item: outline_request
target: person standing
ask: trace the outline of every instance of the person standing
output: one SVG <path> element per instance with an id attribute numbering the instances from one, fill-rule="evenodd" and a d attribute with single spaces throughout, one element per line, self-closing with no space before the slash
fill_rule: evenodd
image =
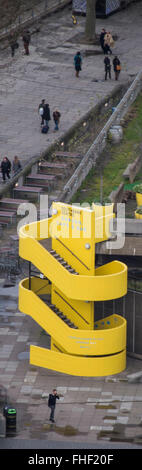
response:
<path id="1" fill-rule="evenodd" d="M 111 67 L 110 60 L 108 56 L 105 56 L 104 62 L 105 66 L 105 80 L 107 80 L 107 75 L 109 75 L 110 80 L 111 78 Z"/>
<path id="2" fill-rule="evenodd" d="M 22 168 L 21 164 L 17 155 L 16 157 L 15 155 L 12 166 L 13 176 L 15 176 Z"/>
<path id="3" fill-rule="evenodd" d="M 50 111 L 49 104 L 46 104 L 45 102 L 44 106 L 43 119 L 43 121 L 45 121 L 46 126 L 49 127 L 49 122 L 51 119 L 50 115 Z"/>
<path id="4" fill-rule="evenodd" d="M 121 69 L 121 64 L 119 59 L 116 55 L 113 60 L 113 65 L 115 77 L 115 80 L 118 80 Z"/>
<path id="5" fill-rule="evenodd" d="M 29 55 L 29 45 L 31 37 L 30 34 L 29 30 L 25 31 L 24 31 L 22 39 L 23 39 L 24 47 L 25 51 L 25 55 Z"/>
<path id="6" fill-rule="evenodd" d="M 17 41 L 17 36 L 15 32 L 13 31 L 11 31 L 9 36 L 8 38 L 11 50 L 11 55 L 13 58 L 15 54 L 15 50 L 18 49 L 19 45 Z"/>
<path id="7" fill-rule="evenodd" d="M 7 156 L 5 156 L 2 161 L 1 164 L 1 170 L 4 183 L 6 179 L 5 177 L 7 176 L 8 179 L 10 179 L 10 174 L 9 174 L 11 170 L 11 163 Z"/>
<path id="8" fill-rule="evenodd" d="M 57 390 L 55 389 L 54 388 L 51 394 L 49 394 L 48 403 L 48 407 L 51 409 L 50 416 L 49 420 L 54 423 L 55 422 L 54 420 L 54 416 L 56 404 L 56 400 L 60 398 L 58 394 L 57 395 Z"/>
<path id="9" fill-rule="evenodd" d="M 55 130 L 54 128 L 55 131 L 59 130 L 59 126 L 58 128 L 61 115 L 60 112 L 56 109 L 53 113 L 53 119 L 55 123 Z"/>
<path id="10" fill-rule="evenodd" d="M 44 117 L 43 119 L 44 114 L 45 100 L 46 99 L 42 99 L 41 103 L 39 104 L 38 111 L 41 117 L 41 126 L 44 125 Z"/>
<path id="11" fill-rule="evenodd" d="M 82 62 L 82 58 L 80 52 L 78 51 L 74 57 L 74 61 L 76 74 L 76 77 L 79 77 L 79 73 L 81 70 Z"/>

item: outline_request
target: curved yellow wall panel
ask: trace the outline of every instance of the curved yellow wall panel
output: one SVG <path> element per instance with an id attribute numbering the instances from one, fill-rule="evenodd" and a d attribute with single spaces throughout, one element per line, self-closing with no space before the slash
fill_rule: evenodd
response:
<path id="1" fill-rule="evenodd" d="M 124 370 L 126 366 L 126 350 L 120 353 L 111 357 L 96 357 L 90 358 L 82 357 L 78 357 L 71 355 L 67 355 L 63 353 L 60 353 L 35 346 L 30 346 L 30 363 L 37 366 L 50 369 L 55 371 L 73 375 L 78 376 L 85 376 L 89 377 L 102 376 L 117 374 Z"/>
<path id="2" fill-rule="evenodd" d="M 98 235 L 99 219 L 102 225 L 102 242 L 108 232 L 110 218 L 113 217 L 112 207 L 105 212 L 102 208 L 90 210 L 71 206 L 61 203 L 53 203 L 53 216 L 48 219 L 22 227 L 19 234 L 19 250 L 20 256 L 29 261 L 39 269 L 45 279 L 31 277 L 22 281 L 19 286 L 19 309 L 33 318 L 51 337 L 51 350 L 31 346 L 30 360 L 33 364 L 69 374 L 83 376 L 100 376 L 118 373 L 125 368 L 126 358 L 126 320 L 115 313 L 95 322 L 95 301 L 101 301 L 113 299 L 123 296 L 127 291 L 127 266 L 119 261 L 114 261 L 95 269 L 95 245 L 97 241 L 95 227 Z M 50 237 L 52 241 L 51 248 L 47 250 L 46 241 Z"/>

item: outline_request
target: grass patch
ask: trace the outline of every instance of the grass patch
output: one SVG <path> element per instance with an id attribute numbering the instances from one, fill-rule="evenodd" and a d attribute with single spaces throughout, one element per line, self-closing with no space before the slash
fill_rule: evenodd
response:
<path id="1" fill-rule="evenodd" d="M 100 156 L 95 168 L 92 168 L 88 175 L 72 199 L 72 202 L 87 202 L 90 204 L 96 201 L 100 202 L 101 184 L 103 185 L 103 200 L 106 201 L 111 191 L 117 187 L 123 180 L 123 173 L 128 164 L 134 161 L 141 153 L 140 145 L 142 141 L 142 92 L 131 107 L 124 120 L 123 125 L 123 139 L 121 143 L 117 145 L 108 141 L 104 151 Z M 135 179 L 135 185 L 137 181 L 142 181 L 142 168 Z M 101 175 L 103 175 L 103 182 L 101 179 Z"/>

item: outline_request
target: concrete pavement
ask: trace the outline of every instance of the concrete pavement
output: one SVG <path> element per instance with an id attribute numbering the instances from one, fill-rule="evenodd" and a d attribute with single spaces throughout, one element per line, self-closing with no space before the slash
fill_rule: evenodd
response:
<path id="1" fill-rule="evenodd" d="M 15 407 L 17 411 L 17 431 L 12 438 L 16 446 L 22 446 L 21 440 L 24 440 L 23 449 L 26 445 L 26 441 L 33 440 L 40 440 L 41 442 L 47 440 L 55 446 L 56 441 L 62 449 L 63 444 L 69 447 L 78 443 L 88 446 L 95 443 L 96 448 L 108 444 L 117 447 L 142 446 L 142 435 L 141 431 L 142 421 L 142 361 L 127 357 L 127 367 L 125 371 L 115 376 L 95 378 L 69 376 L 33 366 L 29 364 L 29 355 L 30 343 L 49 348 L 50 337 L 34 323 L 28 316 L 24 315 L 18 310 L 17 299 L 18 284 L 12 288 L 1 288 L 0 293 L 1 297 L 0 316 L 0 392 L 1 412 L 6 399 L 10 406 Z M 48 395 L 54 386 L 61 395 L 55 411 L 55 425 L 49 422 Z M 5 448 L 11 441 L 5 442 L 5 437 L 1 427 L 1 447 Z M 136 373 L 141 372 L 140 377 Z M 14 443 L 9 445 L 14 447 Z"/>
<path id="2" fill-rule="evenodd" d="M 67 8 L 62 11 L 48 17 L 39 24 L 40 32 L 32 35 L 29 57 L 24 55 L 22 41 L 19 37 L 19 48 L 12 59 L 10 53 L 10 48 L 0 51 L 0 68 L 1 72 L 0 85 L 0 103 L 1 121 L 0 140 L 1 148 L 0 157 L 6 154 L 12 161 L 14 156 L 18 154 L 22 162 L 26 162 L 33 156 L 38 154 L 47 148 L 58 137 L 54 132 L 53 118 L 50 124 L 50 129 L 48 135 L 41 135 L 40 128 L 40 120 L 37 110 L 42 98 L 46 99 L 50 106 L 52 114 L 55 107 L 59 107 L 61 114 L 61 121 L 58 136 L 63 135 L 74 123 L 88 111 L 102 98 L 116 86 L 113 71 L 111 80 L 104 81 L 104 56 L 101 52 L 100 46 L 89 46 L 80 42 L 80 34 L 84 32 L 85 18 L 79 16 L 77 26 L 73 26 L 71 18 L 71 10 Z M 123 11 L 111 16 L 105 20 L 97 19 L 97 34 L 103 26 L 118 36 L 112 54 L 118 54 L 122 63 L 122 70 L 119 81 L 125 83 L 141 69 L 141 22 L 142 4 L 138 3 Z M 83 56 L 83 65 L 79 80 L 75 76 L 73 59 L 77 49 L 80 49 Z M 86 56 L 85 51 L 96 50 L 98 55 Z"/>
<path id="3" fill-rule="evenodd" d="M 104 446 L 108 443 L 109 446 L 142 446 L 142 435 L 141 431 L 142 421 L 142 382 L 136 378 L 132 383 L 128 376 L 135 372 L 142 370 L 142 362 L 128 357 L 126 370 L 117 376 L 102 378 L 86 378 L 69 376 L 31 366 L 29 362 L 29 353 L 30 343 L 48 347 L 50 339 L 31 319 L 19 312 L 17 295 L 18 285 L 14 288 L 1 288 L 0 293 L 1 298 L 0 311 L 0 391 L 1 413 L 4 402 L 7 396 L 8 403 L 17 408 L 17 434 L 12 437 L 13 443 L 30 441 L 36 439 L 42 442 L 49 440 L 54 447 L 56 443 L 70 447 L 74 444 Z M 23 56 L 20 48 L 12 62 L 8 49 L 0 53 L 1 79 L 1 130 L 0 134 L 1 150 L 1 156 L 7 154 L 11 160 L 14 154 L 18 154 L 22 162 L 26 162 L 30 157 L 47 148 L 56 138 L 52 120 L 48 135 L 43 137 L 40 133 L 40 124 L 37 108 L 40 101 L 45 97 L 49 103 L 52 111 L 54 106 L 59 106 L 62 115 L 59 136 L 69 129 L 71 125 L 104 96 L 115 86 L 114 80 L 104 82 L 104 75 L 103 54 L 83 58 L 83 68 L 79 80 L 75 78 L 73 63 L 74 54 L 78 48 L 83 52 L 90 47 L 72 41 L 75 34 L 83 31 L 85 19 L 80 16 L 78 26 L 74 30 L 71 20 L 71 13 L 68 9 L 51 17 L 42 22 L 40 34 L 33 36 L 29 57 Z M 103 26 L 119 36 L 113 51 L 120 56 L 123 65 L 120 81 L 125 82 L 139 71 L 141 67 L 141 24 L 142 4 L 132 5 L 129 9 L 103 20 L 97 20 L 97 33 Z M 49 421 L 49 410 L 47 404 L 47 396 L 54 386 L 62 396 L 56 408 L 56 425 L 51 425 Z M 7 441 L 4 436 L 1 441 L 4 449 Z M 96 51 L 99 47 L 95 46 Z"/>

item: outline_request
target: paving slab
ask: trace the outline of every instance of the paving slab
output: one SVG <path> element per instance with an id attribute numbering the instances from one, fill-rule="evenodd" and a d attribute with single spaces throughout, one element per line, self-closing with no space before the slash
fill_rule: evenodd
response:
<path id="1" fill-rule="evenodd" d="M 1 79 L 1 86 L 0 109 L 2 118 L 0 138 L 1 146 L 1 155 L 7 154 L 11 161 L 17 152 L 23 163 L 44 150 L 59 137 L 65 133 L 75 122 L 95 105 L 102 98 L 115 88 L 116 84 L 112 71 L 112 80 L 105 82 L 104 77 L 104 58 L 99 46 L 91 46 L 84 44 L 78 39 L 78 35 L 84 31 L 85 23 L 85 17 L 79 17 L 76 28 L 72 23 L 70 8 L 67 8 L 61 12 L 54 14 L 40 22 L 40 32 L 32 36 L 29 56 L 23 56 L 23 47 L 21 38 L 19 38 L 19 48 L 13 60 L 10 55 L 10 49 L 0 50 Z M 107 18 L 107 27 L 113 34 L 117 34 L 118 39 L 113 50 L 113 54 L 119 54 L 122 65 L 122 71 L 120 77 L 120 82 L 125 83 L 141 69 L 141 16 L 142 8 L 141 4 L 133 5 L 126 11 L 122 11 L 112 16 Z M 45 136 L 41 135 L 40 124 L 40 118 L 38 114 L 38 106 L 43 97 L 48 101 L 51 109 L 51 117 L 55 107 L 59 107 L 61 112 L 60 130 L 55 136 L 53 119 L 51 119 L 49 133 Z M 73 58 L 78 47 L 83 55 L 83 64 L 79 80 L 75 76 Z M 99 34 L 106 21 L 102 19 L 97 19 L 97 33 Z M 84 55 L 86 50 L 96 49 L 100 54 L 89 56 Z M 135 50 L 135 54 L 132 54 L 131 50 Z M 130 46 L 130 36 L 131 38 L 131 49 Z"/>
<path id="2" fill-rule="evenodd" d="M 40 442 L 46 438 L 52 445 L 65 444 L 69 446 L 73 443 L 87 444 L 100 446 L 101 432 L 103 432 L 103 441 L 104 445 L 109 442 L 111 447 L 112 435 L 115 431 L 116 446 L 119 446 L 120 441 L 127 445 L 126 439 L 131 436 L 133 448 L 137 442 L 142 446 L 141 431 L 142 384 L 129 382 L 130 374 L 141 373 L 142 368 L 141 361 L 128 357 L 126 370 L 116 376 L 87 378 L 81 377 L 71 377 L 65 374 L 61 374 L 30 365 L 29 360 L 29 352 L 30 344 L 37 344 L 47 348 L 47 336 L 43 337 L 40 330 L 30 318 L 18 311 L 17 305 L 13 312 L 13 299 L 18 302 L 18 283 L 15 287 L 4 289 L 0 286 L 0 295 L 3 311 L 1 315 L 0 338 L 0 397 L 3 389 L 7 396 L 8 402 L 17 409 L 17 434 L 13 441 L 20 442 L 32 441 L 36 437 Z M 86 57 L 84 52 L 86 48 L 92 48 L 76 41 L 73 37 L 76 33 L 84 30 L 85 18 L 79 17 L 77 29 L 72 26 L 71 13 L 68 9 L 63 13 L 56 14 L 41 22 L 40 34 L 32 38 L 29 57 L 22 56 L 21 45 L 14 59 L 10 59 L 10 50 L 0 51 L 0 65 L 6 64 L 6 68 L 1 69 L 1 84 L 0 109 L 2 118 L 0 138 L 1 146 L 1 155 L 7 154 L 11 160 L 17 152 L 23 164 L 32 156 L 46 149 L 57 137 L 54 132 L 53 120 L 51 121 L 48 135 L 43 137 L 40 132 L 40 121 L 37 110 L 39 102 L 45 97 L 48 101 L 53 112 L 54 106 L 59 106 L 61 113 L 61 122 L 58 137 L 66 131 L 97 102 L 116 86 L 114 79 L 104 83 L 104 58 L 102 54 Z M 141 25 L 142 3 L 138 3 L 107 19 L 107 29 L 118 35 L 113 52 L 119 55 L 123 66 L 120 78 L 121 83 L 125 83 L 141 69 Z M 56 424 L 51 427 L 49 420 L 49 410 L 47 405 L 48 395 L 55 386 L 62 397 L 57 404 L 55 414 Z M 83 68 L 78 82 L 74 74 L 73 59 L 75 52 L 79 47 L 83 55 Z M 106 25 L 106 19 L 97 19 L 97 33 Z M 7 324 L 5 324 L 5 317 L 6 313 Z M 8 298 L 10 302 L 8 307 Z"/>

